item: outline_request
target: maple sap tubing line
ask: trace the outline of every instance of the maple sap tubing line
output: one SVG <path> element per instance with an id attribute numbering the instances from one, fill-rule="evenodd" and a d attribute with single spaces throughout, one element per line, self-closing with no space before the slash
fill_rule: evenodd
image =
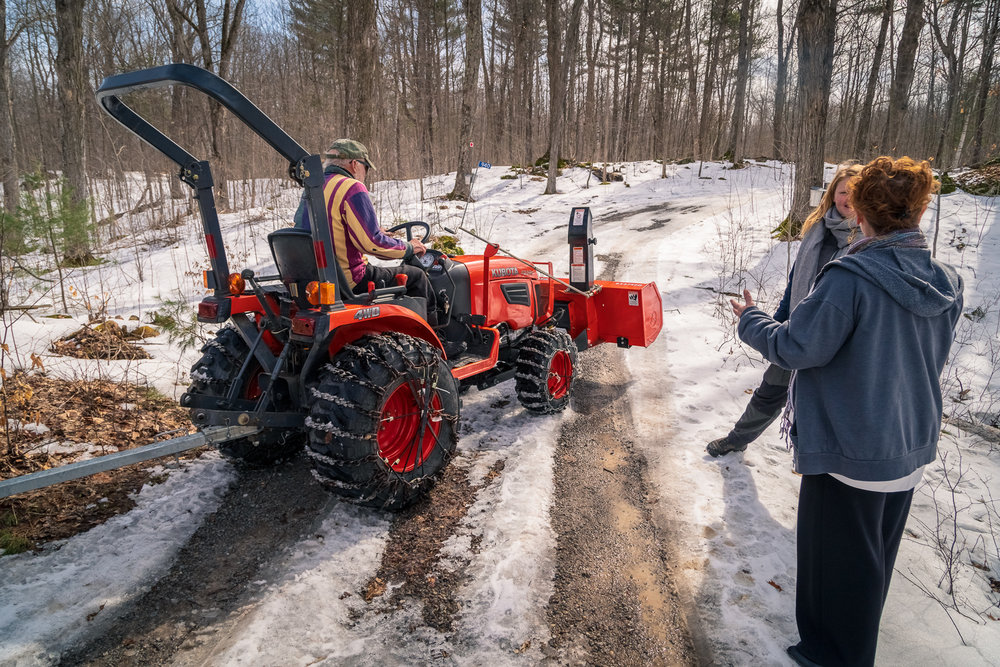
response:
<path id="1" fill-rule="evenodd" d="M 564 281 L 541 269 L 534 264 L 518 257 L 498 245 L 496 247 L 505 254 L 514 259 L 534 269 L 543 275 L 554 280 L 570 290 L 586 297 L 591 296 L 586 292 L 582 291 L 570 285 Z M 488 240 L 471 231 L 459 226 L 459 230 L 465 232 L 482 241 L 489 244 L 494 245 Z M 457 232 L 447 227 L 441 227 L 447 232 L 454 235 Z"/>

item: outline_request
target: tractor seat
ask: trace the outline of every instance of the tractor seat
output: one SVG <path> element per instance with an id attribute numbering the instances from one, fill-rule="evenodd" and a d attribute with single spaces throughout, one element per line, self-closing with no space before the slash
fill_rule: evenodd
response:
<path id="1" fill-rule="evenodd" d="M 277 269 L 282 281 L 299 308 L 306 309 L 311 307 L 306 297 L 306 287 L 310 282 L 319 280 L 319 274 L 311 231 L 293 227 L 279 229 L 268 234 L 268 240 Z M 397 298 L 405 292 L 405 287 L 391 286 L 376 290 L 375 295 L 379 301 Z M 365 303 L 369 299 L 368 295 L 358 295 L 339 289 L 341 301 L 352 303 Z M 423 316 L 426 308 L 413 305 L 413 309 Z M 423 304 L 424 299 L 409 297 Z M 340 272 L 339 266 L 335 266 L 333 270 Z"/>
<path id="2" fill-rule="evenodd" d="M 306 287 L 310 281 L 319 281 L 319 276 L 311 232 L 297 228 L 283 228 L 268 234 L 268 240 L 277 269 L 282 281 L 300 308 L 311 307 L 306 298 Z"/>

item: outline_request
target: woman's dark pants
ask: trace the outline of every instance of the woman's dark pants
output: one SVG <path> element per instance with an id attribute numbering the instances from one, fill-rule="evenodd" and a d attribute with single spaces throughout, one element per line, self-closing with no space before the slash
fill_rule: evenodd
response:
<path id="1" fill-rule="evenodd" d="M 791 372 L 772 364 L 766 370 L 761 384 L 754 392 L 746 409 L 726 438 L 731 444 L 741 448 L 759 437 L 782 412 L 786 403 Z"/>
<path id="2" fill-rule="evenodd" d="M 862 666 L 874 664 L 880 619 L 891 579 L 894 563 L 909 510 L 913 491 L 883 493 L 861 490 L 842 483 L 827 474 L 802 476 L 797 523 L 797 563 L 796 618 L 800 636 L 799 650 L 807 658 L 825 667 L 844 665 Z"/>

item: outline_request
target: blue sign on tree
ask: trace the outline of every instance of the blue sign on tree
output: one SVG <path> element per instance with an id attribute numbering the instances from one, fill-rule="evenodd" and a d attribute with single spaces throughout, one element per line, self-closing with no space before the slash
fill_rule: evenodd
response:
<path id="1" fill-rule="evenodd" d="M 480 161 L 477 166 L 484 168 L 489 169 L 491 168 L 491 163 Z"/>

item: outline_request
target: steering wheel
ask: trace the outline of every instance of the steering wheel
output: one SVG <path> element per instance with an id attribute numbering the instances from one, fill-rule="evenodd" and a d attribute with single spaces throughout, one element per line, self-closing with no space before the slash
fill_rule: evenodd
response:
<path id="1" fill-rule="evenodd" d="M 409 221 L 397 225 L 387 230 L 390 233 L 405 229 L 406 231 L 406 237 L 408 241 L 413 241 L 413 227 L 422 227 L 424 231 L 423 236 L 419 239 L 421 243 L 426 243 L 430 236 L 430 225 L 423 221 Z"/>

